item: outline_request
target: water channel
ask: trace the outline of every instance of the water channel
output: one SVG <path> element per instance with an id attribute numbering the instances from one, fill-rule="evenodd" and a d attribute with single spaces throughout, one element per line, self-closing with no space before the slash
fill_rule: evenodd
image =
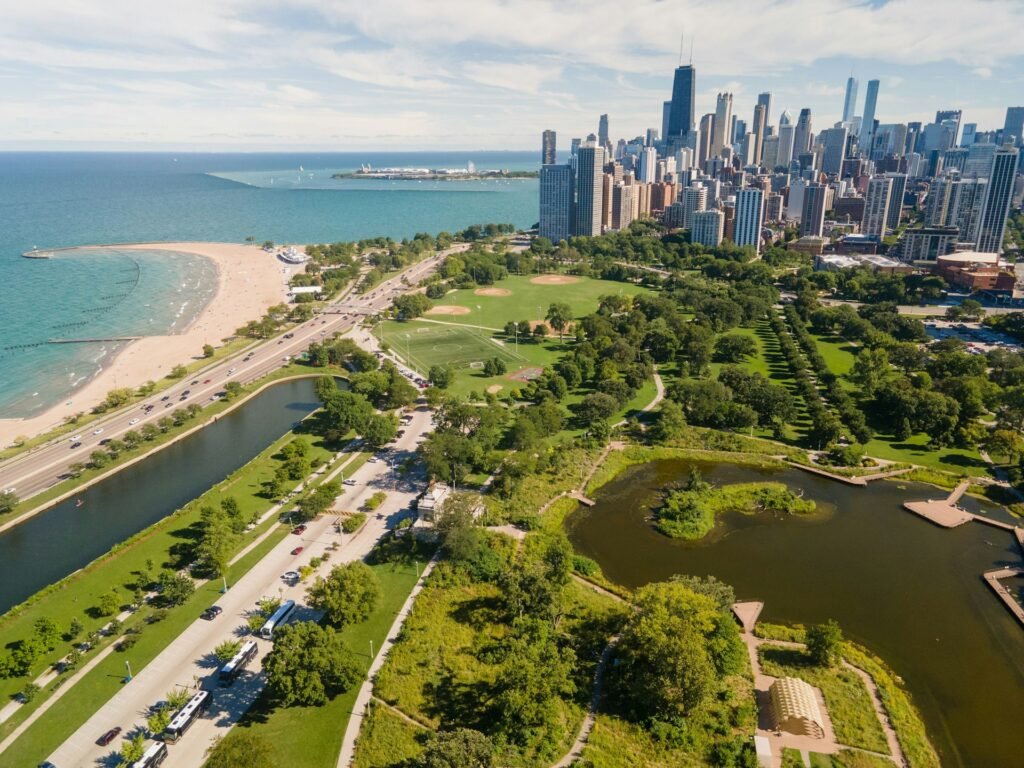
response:
<path id="1" fill-rule="evenodd" d="M 0 534 L 0 613 L 7 610 L 42 588 L 61 579 L 108 551 L 112 546 L 128 538 L 174 511 L 240 468 L 319 406 L 312 379 L 298 379 L 275 384 L 203 429 L 163 449 L 147 459 L 126 468 L 65 501 Z"/>
<path id="2" fill-rule="evenodd" d="M 566 523 L 575 548 L 598 561 L 609 579 L 633 587 L 679 574 L 714 575 L 733 585 L 739 598 L 765 600 L 765 621 L 809 624 L 835 617 L 849 636 L 881 657 L 905 680 L 945 766 L 1024 766 L 1024 734 L 1019 725 L 1024 706 L 1024 631 L 981 579 L 981 572 L 1008 564 L 1019 565 L 1022 557 L 1012 534 L 974 522 L 952 530 L 939 528 L 900 508 L 903 501 L 941 497 L 942 491 L 922 484 L 888 481 L 858 489 L 796 470 L 759 470 L 731 465 L 698 464 L 705 478 L 716 484 L 772 479 L 783 482 L 818 502 L 820 513 L 811 518 L 729 515 L 704 542 L 682 542 L 658 534 L 644 518 L 658 502 L 658 491 L 669 483 L 685 480 L 691 464 L 677 461 L 661 461 L 630 468 L 598 493 L 595 507 L 578 509 Z M 977 503 L 965 497 L 965 507 Z"/>

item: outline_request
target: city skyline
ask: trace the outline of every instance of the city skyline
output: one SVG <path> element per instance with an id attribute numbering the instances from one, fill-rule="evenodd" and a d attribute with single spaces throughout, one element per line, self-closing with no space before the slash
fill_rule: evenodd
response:
<path id="1" fill-rule="evenodd" d="M 566 138 L 596 132 L 598 115 L 608 113 L 613 137 L 631 137 L 662 126 L 662 103 L 671 96 L 673 73 L 680 60 L 680 32 L 686 33 L 681 64 L 689 63 L 691 37 L 696 74 L 693 121 L 714 110 L 717 93 L 733 93 L 732 113 L 750 122 L 760 92 L 773 94 L 766 124 L 776 125 L 783 110 L 811 109 L 815 125 L 825 129 L 842 118 L 847 79 L 853 74 L 861 86 L 856 112 L 860 114 L 868 81 L 880 80 L 876 119 L 885 124 L 929 119 L 936 110 L 962 109 L 962 124 L 977 123 L 980 130 L 1002 128 L 1006 107 L 1018 105 L 1024 86 L 1020 55 L 1007 55 L 1005 30 L 1024 26 L 1024 7 L 1010 2 L 950 4 L 949 12 L 920 0 L 860 5 L 839 2 L 774 4 L 726 21 L 710 3 L 680 3 L 667 12 L 660 4 L 642 2 L 620 19 L 610 3 L 592 2 L 585 8 L 514 3 L 452 3 L 427 9 L 394 0 L 370 8 L 347 2 L 315 4 L 300 0 L 279 0 L 246 12 L 227 2 L 188 2 L 138 13 L 136 6 L 92 8 L 65 0 L 43 0 L 28 7 L 6 8 L 0 71 L 8 96 L 0 121 L 0 149 L 396 149 L 533 149 L 538 131 L 550 127 Z M 617 18 L 614 36 L 590 28 L 593 16 Z M 841 45 L 828 30 L 839 30 L 857 45 Z"/>

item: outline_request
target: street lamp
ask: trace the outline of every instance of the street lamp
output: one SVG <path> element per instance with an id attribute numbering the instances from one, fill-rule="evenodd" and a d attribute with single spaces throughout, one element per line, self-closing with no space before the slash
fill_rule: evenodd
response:
<path id="1" fill-rule="evenodd" d="M 374 656 L 374 650 L 373 641 L 372 638 L 369 642 L 370 646 L 370 655 L 371 661 L 373 660 Z"/>
<path id="2" fill-rule="evenodd" d="M 221 594 L 225 594 L 228 590 L 228 586 L 226 582 L 226 576 L 222 574 L 222 585 Z"/>
<path id="3" fill-rule="evenodd" d="M 123 682 L 126 683 L 130 682 L 133 678 L 133 677 L 129 661 L 125 660 L 125 664 L 127 671 L 127 676 L 125 677 Z"/>

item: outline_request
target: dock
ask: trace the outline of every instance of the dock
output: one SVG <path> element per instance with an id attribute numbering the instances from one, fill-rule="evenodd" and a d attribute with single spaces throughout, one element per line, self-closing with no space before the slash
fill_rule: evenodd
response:
<path id="1" fill-rule="evenodd" d="M 731 607 L 732 613 L 739 622 L 744 632 L 752 633 L 759 617 L 764 607 L 764 603 L 759 601 L 735 602 Z"/>
<path id="2" fill-rule="evenodd" d="M 1024 608 L 999 580 L 1019 576 L 1024 576 L 1024 568 L 1017 567 L 1015 568 L 1005 568 L 989 571 L 983 574 L 984 579 L 1019 622 L 1024 626 Z M 1018 541 L 1021 536 L 1018 532 Z"/>
<path id="3" fill-rule="evenodd" d="M 960 507 L 958 503 L 971 484 L 971 480 L 967 479 L 960 482 L 946 499 L 921 501 L 905 502 L 904 507 L 908 510 L 942 527 L 951 528 L 957 527 L 968 522 L 975 521 L 998 528 L 1016 533 L 1018 540 L 1024 549 L 1024 540 L 1021 529 L 1014 525 L 969 512 Z"/>
<path id="4" fill-rule="evenodd" d="M 580 491 L 574 490 L 568 494 L 570 498 L 572 498 L 578 501 L 584 505 L 590 507 L 594 506 L 597 502 L 587 497 Z"/>

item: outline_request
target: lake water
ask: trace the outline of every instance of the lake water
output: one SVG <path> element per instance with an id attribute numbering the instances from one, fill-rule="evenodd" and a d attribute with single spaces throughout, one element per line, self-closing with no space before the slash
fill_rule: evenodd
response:
<path id="1" fill-rule="evenodd" d="M 188 324 L 214 291 L 212 264 L 199 257 L 168 254 L 163 248 L 129 255 L 115 248 L 62 254 L 51 260 L 22 259 L 24 251 L 82 245 L 195 240 L 242 242 L 249 236 L 277 242 L 326 242 L 379 236 L 410 237 L 418 232 L 454 231 L 475 223 L 500 222 L 528 227 L 537 220 L 538 180 L 462 182 L 386 182 L 330 179 L 331 174 L 361 166 L 464 167 L 471 160 L 479 168 L 536 169 L 538 153 L 302 153 L 280 154 L 43 153 L 0 153 L 0 418 L 30 416 L 67 397 L 75 385 L 92 376 L 117 349 L 117 344 L 49 344 L 50 339 L 172 333 Z M 186 294 L 192 298 L 184 308 L 180 297 Z"/>
<path id="2" fill-rule="evenodd" d="M 729 515 L 709 539 L 699 542 L 674 541 L 656 532 L 644 518 L 657 503 L 660 488 L 687 477 L 690 463 L 663 461 L 631 468 L 598 492 L 595 507 L 578 509 L 566 523 L 575 548 L 598 561 L 609 579 L 633 587 L 681 573 L 716 576 L 733 585 L 739 598 L 765 600 L 765 621 L 810 624 L 835 618 L 849 636 L 882 657 L 905 680 L 945 765 L 969 767 L 1024 765 L 1024 734 L 1018 725 L 1024 708 L 1024 630 L 980 578 L 982 572 L 1007 564 L 1020 565 L 1020 552 L 1011 534 L 975 522 L 950 531 L 933 525 L 900 508 L 903 501 L 939 496 L 935 487 L 911 483 L 881 482 L 862 488 L 848 486 L 793 469 L 765 471 L 726 465 L 698 464 L 705 478 L 717 484 L 771 479 L 783 482 L 818 502 L 822 513 L 809 518 Z"/>

